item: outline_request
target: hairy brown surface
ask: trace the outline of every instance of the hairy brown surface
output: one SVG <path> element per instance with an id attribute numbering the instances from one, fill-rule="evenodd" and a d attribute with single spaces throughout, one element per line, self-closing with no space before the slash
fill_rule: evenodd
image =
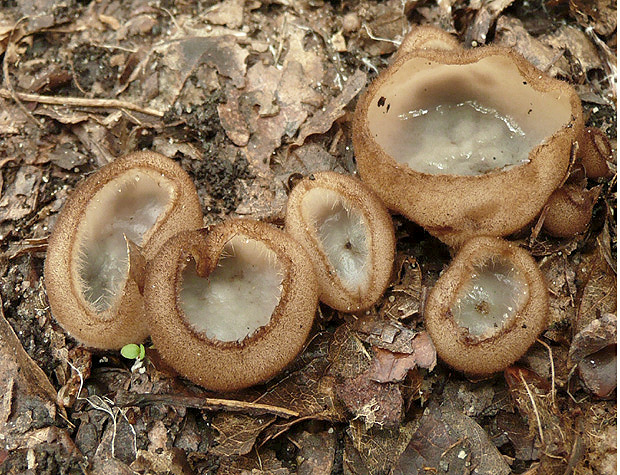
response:
<path id="1" fill-rule="evenodd" d="M 142 342 L 148 335 L 142 296 L 143 276 L 145 260 L 153 257 L 161 245 L 171 236 L 182 230 L 199 228 L 202 224 L 202 215 L 197 195 L 191 179 L 177 164 L 162 155 L 151 152 L 137 152 L 118 159 L 99 170 L 79 185 L 65 204 L 50 235 L 45 265 L 45 285 L 52 312 L 57 321 L 73 336 L 86 345 L 98 348 L 117 349 L 129 343 Z M 80 242 L 89 231 L 80 225 L 86 220 L 93 227 L 101 225 L 99 216 L 87 216 L 88 206 L 95 195 L 107 186 L 114 186 L 113 181 L 129 173 L 134 173 L 141 170 L 159 174 L 170 181 L 173 191 L 172 198 L 151 229 L 146 231 L 140 248 L 129 246 L 128 274 L 119 294 L 114 297 L 109 309 L 99 313 L 84 297 L 85 285 L 79 276 Z"/>
<path id="2" fill-rule="evenodd" d="M 304 249 L 285 233 L 265 223 L 240 219 L 227 221 L 205 230 L 183 233 L 173 237 L 147 266 L 145 289 L 145 301 L 152 339 L 163 358 L 181 374 L 198 384 L 214 391 L 229 391 L 241 389 L 267 380 L 279 373 L 296 357 L 305 343 L 313 323 L 318 297 L 317 283 L 311 263 Z M 224 246 L 232 236 L 244 236 L 262 242 L 277 255 L 284 272 L 280 300 L 267 324 L 239 342 L 224 342 L 209 338 L 191 328 L 180 307 L 181 275 L 191 257 L 195 261 L 197 274 L 206 280 L 217 264 Z"/>
<path id="3" fill-rule="evenodd" d="M 393 64 L 381 73 L 358 101 L 353 128 L 353 140 L 361 178 L 374 189 L 389 207 L 419 224 L 449 245 L 458 246 L 472 236 L 481 235 L 505 236 L 522 228 L 538 214 L 551 194 L 563 180 L 569 165 L 571 146 L 583 129 L 581 103 L 575 91 L 570 85 L 547 76 L 514 51 L 506 48 L 486 47 L 469 50 L 418 49 L 399 56 Z M 458 102 L 477 99 L 483 104 L 503 104 L 501 111 L 516 118 L 537 117 L 541 123 L 548 122 L 548 108 L 555 100 L 559 108 L 571 108 L 566 122 L 554 129 L 541 145 L 535 146 L 529 154 L 529 162 L 505 170 L 499 169 L 475 176 L 460 176 L 448 173 L 432 175 L 416 171 L 398 162 L 384 150 L 379 133 L 383 134 L 381 122 L 405 110 L 431 107 L 420 94 L 415 100 L 407 97 L 406 89 L 416 90 L 416 76 L 437 70 L 435 84 L 445 84 L 445 90 L 433 92 L 444 100 Z M 464 75 L 460 84 L 453 79 L 455 69 L 444 65 L 475 65 L 481 72 L 468 75 L 470 85 Z M 484 60 L 494 60 L 493 66 L 482 66 Z M 475 88 L 484 83 L 484 97 Z M 397 76 L 399 71 L 407 71 L 407 77 Z M 520 78 L 510 69 L 517 67 Z M 380 114 L 381 119 L 373 118 Z"/>
<path id="4" fill-rule="evenodd" d="M 371 189 L 358 180 L 349 176 L 330 172 L 321 172 L 314 174 L 298 183 L 289 196 L 286 217 L 286 230 L 301 243 L 311 258 L 319 281 L 321 301 L 338 310 L 346 312 L 353 312 L 369 308 L 383 295 L 391 276 L 395 250 L 395 242 L 393 225 L 390 215 L 380 199 Z M 303 203 L 309 190 L 314 190 L 321 194 L 323 189 L 337 192 L 338 199 L 362 216 L 368 256 L 368 263 L 365 267 L 366 283 L 360 292 L 354 292 L 344 285 L 327 255 L 319 237 L 317 228 L 311 217 L 313 211 L 309 206 L 317 207 L 318 203 Z M 332 207 L 335 203 L 323 202 L 322 209 Z M 314 211 L 324 212 L 321 208 Z"/>
<path id="5" fill-rule="evenodd" d="M 503 370 L 523 355 L 547 326 L 547 315 L 549 306 L 546 283 L 534 259 L 524 250 L 509 242 L 497 238 L 477 237 L 466 242 L 434 286 L 427 301 L 424 314 L 426 327 L 435 345 L 439 357 L 454 368 L 473 376 L 484 376 Z M 465 330 L 456 324 L 450 311 L 460 291 L 473 276 L 475 267 L 495 259 L 502 259 L 514 266 L 525 278 L 529 295 L 525 304 L 517 310 L 515 318 L 496 331 L 493 335 L 482 339 L 470 338 Z"/>

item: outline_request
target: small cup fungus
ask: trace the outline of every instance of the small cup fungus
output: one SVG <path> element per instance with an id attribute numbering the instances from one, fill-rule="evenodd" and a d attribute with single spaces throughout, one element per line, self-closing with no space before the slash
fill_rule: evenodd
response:
<path id="1" fill-rule="evenodd" d="M 142 291 L 145 260 L 151 259 L 164 241 L 181 230 L 196 229 L 202 227 L 202 213 L 197 193 L 190 177 L 172 160 L 154 152 L 136 152 L 108 164 L 79 184 L 62 209 L 50 236 L 44 272 L 46 289 L 52 313 L 65 330 L 86 345 L 99 348 L 118 349 L 129 343 L 141 342 L 149 335 L 145 320 Z"/>
<path id="2" fill-rule="evenodd" d="M 320 172 L 300 181 L 293 189 L 289 197 L 286 215 L 286 229 L 306 250 L 310 256 L 319 280 L 321 301 L 340 311 L 351 312 L 367 309 L 378 300 L 388 285 L 394 258 L 395 240 L 392 220 L 386 208 L 376 194 L 360 181 L 352 177 L 332 172 Z"/>
<path id="3" fill-rule="evenodd" d="M 600 129 L 593 127 L 588 127 L 583 132 L 579 138 L 579 147 L 578 154 L 580 163 L 583 165 L 586 175 L 590 178 L 600 178 L 609 177 L 611 172 L 607 162 L 612 159 L 612 149 L 608 138 Z"/>
<path id="4" fill-rule="evenodd" d="M 202 230 L 181 233 L 170 240 L 147 266 L 145 289 L 145 301 L 150 323 L 152 340 L 163 358 L 182 375 L 210 390 L 223 391 L 237 390 L 268 380 L 290 363 L 302 348 L 312 326 L 318 299 L 317 281 L 310 260 L 301 245 L 285 233 L 265 223 L 237 218 Z"/>
<path id="5" fill-rule="evenodd" d="M 499 238 L 485 237 L 476 237 L 465 243 L 447 270 L 442 274 L 430 294 L 425 307 L 425 324 L 441 359 L 454 368 L 472 376 L 485 376 L 502 370 L 522 356 L 546 327 L 547 323 L 548 302 L 547 287 L 535 260 L 524 250 Z"/>
<path id="6" fill-rule="evenodd" d="M 592 218 L 593 209 L 600 192 L 600 186 L 588 190 L 583 187 L 576 184 L 567 184 L 554 191 L 547 204 L 547 210 L 543 224 L 543 229 L 549 234 L 556 237 L 571 237 L 576 235 L 585 231 Z"/>
<path id="7" fill-rule="evenodd" d="M 571 148 L 584 127 L 580 101 L 573 87 L 564 82 L 550 78 L 510 49 L 490 46 L 467 50 L 455 47 L 443 32 L 438 31 L 434 40 L 428 31 L 404 43 L 406 49 L 369 87 L 359 100 L 354 119 L 353 140 L 360 175 L 390 208 L 408 217 L 448 244 L 456 246 L 475 235 L 507 235 L 525 226 L 538 214 L 553 191 L 561 184 L 569 165 Z"/>

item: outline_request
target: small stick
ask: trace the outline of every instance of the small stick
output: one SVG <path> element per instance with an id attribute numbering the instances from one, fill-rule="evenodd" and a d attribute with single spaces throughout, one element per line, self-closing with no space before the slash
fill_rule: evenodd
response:
<path id="1" fill-rule="evenodd" d="M 555 395 L 556 391 L 555 386 L 555 371 L 554 366 L 553 355 L 551 347 L 541 339 L 536 339 L 540 344 L 547 348 L 549 354 L 551 374 L 552 379 L 551 388 L 552 404 L 555 408 Z"/>
<path id="2" fill-rule="evenodd" d="M 243 412 L 256 415 L 261 414 L 272 414 L 277 416 L 286 418 L 293 417 L 299 417 L 299 413 L 282 407 L 275 406 L 244 401 L 214 398 L 209 398 L 194 396 L 183 396 L 168 394 L 137 394 L 124 391 L 119 391 L 116 398 L 116 404 L 121 407 L 130 406 L 139 406 L 158 403 L 215 411 Z"/>
<path id="3" fill-rule="evenodd" d="M 64 105 L 78 107 L 94 107 L 105 108 L 126 109 L 157 117 L 163 117 L 163 113 L 155 109 L 144 107 L 125 101 L 114 99 L 83 98 L 79 97 L 51 96 L 18 92 L 11 94 L 9 90 L 2 88 L 0 91 L 0 97 L 8 99 L 12 98 L 30 102 L 36 102 L 53 105 Z"/>
<path id="4" fill-rule="evenodd" d="M 544 437 L 540 418 L 535 401 L 527 383 L 524 378 L 522 372 L 519 372 L 519 375 L 525 387 L 531 402 L 533 406 L 534 413 L 537 420 L 539 433 L 541 441 L 544 445 Z"/>

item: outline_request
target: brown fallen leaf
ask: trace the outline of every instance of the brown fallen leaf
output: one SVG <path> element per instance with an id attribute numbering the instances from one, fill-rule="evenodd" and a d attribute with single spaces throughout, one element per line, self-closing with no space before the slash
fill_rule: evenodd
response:
<path id="1" fill-rule="evenodd" d="M 346 379 L 341 383 L 337 384 L 336 391 L 339 398 L 355 418 L 361 418 L 369 428 L 374 425 L 381 427 L 396 427 L 400 423 L 403 409 L 403 397 L 397 385 L 390 383 L 384 384 L 378 383 L 370 379 L 370 372 L 365 372 L 354 378 Z"/>
<path id="2" fill-rule="evenodd" d="M 332 473 L 336 451 L 337 439 L 335 431 L 331 430 L 317 433 L 312 433 L 304 431 L 292 439 L 299 448 L 298 460 L 300 460 L 297 473 L 299 475 L 319 475 Z"/>
<path id="3" fill-rule="evenodd" d="M 13 182 L 9 184 L 5 184 L 4 191 L 0 196 L 0 223 L 8 220 L 12 221 L 20 219 L 31 213 L 36 207 L 39 191 L 39 186 L 42 176 L 42 172 L 38 167 L 26 166 L 22 166 L 18 170 Z"/>
<path id="4" fill-rule="evenodd" d="M 347 80 L 341 93 L 337 96 L 331 99 L 329 103 L 322 109 L 316 112 L 311 118 L 306 121 L 300 129 L 298 137 L 294 143 L 298 146 L 301 146 L 309 135 L 325 133 L 332 127 L 333 123 L 344 115 L 344 109 L 356 96 L 362 88 L 366 85 L 367 77 L 366 73 L 360 70 L 356 70 L 352 77 Z"/>
<path id="5" fill-rule="evenodd" d="M 461 474 L 478 473 L 483 474 L 506 475 L 511 473 L 510 468 L 502 456 L 493 444 L 484 430 L 472 419 L 452 407 L 450 401 L 444 401 L 441 406 L 434 402 L 430 404 L 420 419 L 419 424 L 408 445 L 395 466 L 393 473 L 397 475 L 412 475 L 420 473 L 457 473 Z"/>
<path id="6" fill-rule="evenodd" d="M 208 449 L 208 452 L 219 456 L 229 457 L 235 455 L 243 455 L 249 453 L 252 449 L 257 438 L 261 432 L 274 422 L 276 418 L 271 416 L 267 416 L 253 417 L 240 414 L 220 413 L 213 420 L 212 424 L 213 428 L 217 430 L 218 434 L 215 439 L 216 445 Z"/>
<path id="7" fill-rule="evenodd" d="M 383 301 L 379 313 L 391 319 L 403 320 L 420 313 L 423 299 L 422 274 L 420 266 L 414 257 L 405 255 L 398 255 L 396 260 L 397 262 L 395 268 L 398 269 L 397 281 L 386 293 L 386 297 Z"/>
<path id="8" fill-rule="evenodd" d="M 488 33 L 501 13 L 515 1 L 513 0 L 493 0 L 488 2 L 484 2 L 477 11 L 473 21 L 466 31 L 464 41 L 465 45 L 473 45 L 474 43 L 478 45 L 484 45 L 487 41 L 487 37 Z"/>
<path id="9" fill-rule="evenodd" d="M 598 319 L 592 321 L 578 332 L 573 339 L 569 353 L 569 357 L 573 364 L 577 365 L 580 378 L 588 389 L 598 397 L 608 397 L 617 386 L 617 317 L 613 314 L 605 313 Z"/>
<path id="10" fill-rule="evenodd" d="M 433 344 L 430 338 L 426 332 L 421 332 L 414 337 L 411 343 L 413 352 L 409 354 L 403 353 L 395 353 L 381 348 L 373 347 L 375 355 L 372 366 L 370 370 L 370 379 L 381 383 L 402 381 L 410 370 L 414 368 L 419 367 L 431 370 L 436 366 L 436 352 Z"/>

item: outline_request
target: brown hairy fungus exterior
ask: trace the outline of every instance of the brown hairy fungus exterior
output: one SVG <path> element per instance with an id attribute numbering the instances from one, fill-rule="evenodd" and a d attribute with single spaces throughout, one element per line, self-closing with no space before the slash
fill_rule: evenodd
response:
<path id="1" fill-rule="evenodd" d="M 52 313 L 67 332 L 87 346 L 108 349 L 117 349 L 129 343 L 141 343 L 148 335 L 142 294 L 145 261 L 153 257 L 164 241 L 181 230 L 196 229 L 202 227 L 202 212 L 194 184 L 188 175 L 172 160 L 153 152 L 136 152 L 116 160 L 100 169 L 78 185 L 61 210 L 49 239 L 44 275 L 46 289 Z"/>
<path id="2" fill-rule="evenodd" d="M 429 26 L 417 26 L 410 31 L 404 38 L 396 53 L 396 59 L 412 51 L 422 49 L 447 50 L 454 50 L 461 49 L 460 44 L 456 38 L 444 30 Z"/>
<path id="3" fill-rule="evenodd" d="M 320 299 L 331 307 L 344 312 L 354 312 L 367 309 L 379 299 L 388 285 L 392 269 L 395 250 L 395 240 L 392 220 L 387 210 L 377 195 L 366 185 L 353 177 L 332 172 L 321 172 L 312 175 L 299 182 L 293 189 L 288 200 L 286 216 L 286 229 L 307 251 L 312 261 L 319 281 Z"/>
<path id="4" fill-rule="evenodd" d="M 472 376 L 484 376 L 501 371 L 521 357 L 534 342 L 547 325 L 548 301 L 547 286 L 535 260 L 524 250 L 509 242 L 494 237 L 476 237 L 465 243 L 448 268 L 440 277 L 430 294 L 425 307 L 425 324 L 441 359 L 454 368 Z"/>
<path id="5" fill-rule="evenodd" d="M 449 245 L 458 246 L 473 235 L 505 236 L 524 227 L 540 212 L 550 195 L 562 182 L 569 166 L 571 148 L 583 129 L 581 103 L 573 87 L 564 82 L 548 77 L 515 52 L 506 48 L 488 46 L 474 49 L 414 49 L 398 56 L 394 63 L 379 75 L 360 98 L 354 117 L 353 140 L 360 175 L 391 209 L 418 223 Z M 488 122 L 502 127 L 499 131 L 505 138 L 501 143 L 492 135 L 487 136 Z M 474 121 L 458 117 L 475 117 Z"/>
<path id="6" fill-rule="evenodd" d="M 611 172 L 608 163 L 612 158 L 612 148 L 608 138 L 601 130 L 595 127 L 588 127 L 582 133 L 579 138 L 579 148 L 578 152 L 579 162 L 583 165 L 587 178 L 603 178 L 611 176 Z"/>
<path id="7" fill-rule="evenodd" d="M 154 344 L 164 359 L 181 374 L 197 384 L 214 391 L 233 391 L 266 381 L 284 369 L 302 349 L 312 326 L 318 300 L 318 288 L 311 262 L 303 248 L 287 234 L 265 223 L 246 219 L 234 219 L 203 230 L 181 233 L 170 240 L 147 266 L 145 289 L 145 300 Z"/>
<path id="8" fill-rule="evenodd" d="M 547 204 L 547 209 L 543 224 L 543 229 L 549 234 L 556 237 L 571 237 L 583 232 L 586 230 L 591 220 L 594 206 L 598 198 L 601 189 L 600 186 L 588 190 L 581 186 L 574 184 L 567 184 L 554 191 Z"/>

